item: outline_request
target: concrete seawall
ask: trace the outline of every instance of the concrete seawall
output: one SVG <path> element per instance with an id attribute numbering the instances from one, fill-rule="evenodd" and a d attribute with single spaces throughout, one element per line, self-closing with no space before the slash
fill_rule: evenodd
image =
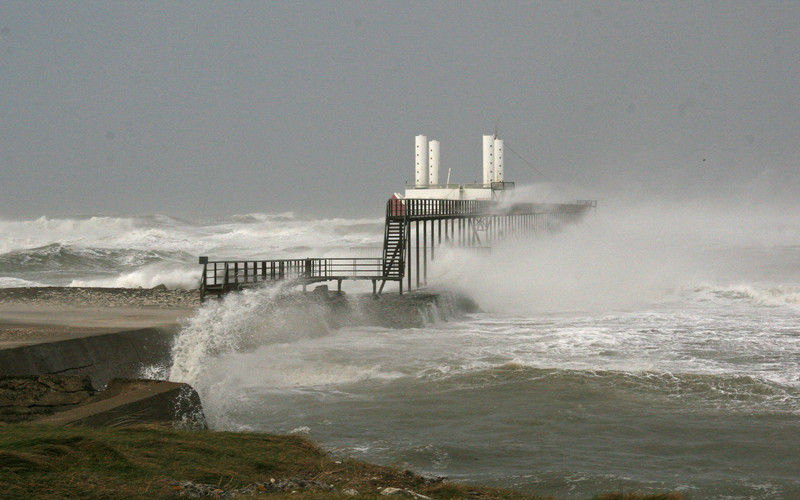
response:
<path id="1" fill-rule="evenodd" d="M 53 342 L 28 345 L 0 350 L 0 375 L 33 375 L 52 374 L 88 376 L 95 388 L 103 387 L 111 378 L 119 377 L 132 378 L 140 376 L 140 371 L 143 366 L 169 362 L 171 344 L 178 327 L 168 328 L 149 328 L 86 336 Z"/>
<path id="2" fill-rule="evenodd" d="M 379 296 L 367 295 L 360 295 L 352 297 L 339 296 L 333 291 L 323 296 L 322 303 L 327 305 L 326 317 L 330 326 L 336 328 L 346 326 L 379 326 L 387 328 L 419 328 L 428 323 L 448 319 L 461 313 L 474 311 L 478 308 L 470 299 L 445 292 L 413 292 L 402 295 L 388 294 Z M 302 301 L 314 300 L 315 293 L 298 297 Z"/>
<path id="3" fill-rule="evenodd" d="M 133 380 L 114 378 L 102 395 L 102 399 L 37 419 L 37 423 L 56 425 L 123 425 L 135 423 L 172 421 L 188 428 L 206 428 L 205 418 L 202 411 L 202 407 L 198 394 L 187 384 L 155 380 Z"/>

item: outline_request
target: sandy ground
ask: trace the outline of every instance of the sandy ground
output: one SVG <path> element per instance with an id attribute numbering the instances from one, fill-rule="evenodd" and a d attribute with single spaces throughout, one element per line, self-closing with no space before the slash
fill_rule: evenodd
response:
<path id="1" fill-rule="evenodd" d="M 145 328 L 165 328 L 174 327 L 180 319 L 190 315 L 199 304 L 199 292 L 193 290 L 52 287 L 0 289 L 0 349 L 45 342 L 52 342 L 72 338 Z"/>

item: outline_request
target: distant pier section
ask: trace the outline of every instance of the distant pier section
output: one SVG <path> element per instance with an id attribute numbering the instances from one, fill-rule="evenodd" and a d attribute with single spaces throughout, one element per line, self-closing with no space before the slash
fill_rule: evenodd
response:
<path id="1" fill-rule="evenodd" d="M 428 267 L 443 247 L 469 248 L 488 253 L 495 242 L 541 235 L 560 230 L 564 225 L 577 222 L 588 212 L 596 208 L 596 200 L 582 200 L 570 203 L 513 203 L 505 200 L 505 194 L 514 188 L 514 183 L 503 181 L 503 142 L 495 136 L 483 136 L 483 184 L 452 184 L 448 182 L 439 184 L 439 143 L 418 135 L 415 140 L 415 185 L 407 186 L 405 196 L 395 193 L 386 205 L 382 257 L 356 257 L 212 261 L 205 257 L 199 257 L 203 269 L 200 288 L 201 297 L 223 295 L 231 291 L 268 283 L 287 282 L 305 287 L 310 284 L 335 281 L 339 290 L 345 280 L 367 280 L 372 282 L 374 294 L 381 294 L 388 282 L 396 282 L 400 292 L 428 285 Z"/>

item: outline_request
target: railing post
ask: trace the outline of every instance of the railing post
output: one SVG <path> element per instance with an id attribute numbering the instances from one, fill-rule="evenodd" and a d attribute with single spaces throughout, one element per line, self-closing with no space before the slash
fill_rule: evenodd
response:
<path id="1" fill-rule="evenodd" d="M 206 285 L 207 285 L 207 276 L 208 258 L 200 257 L 200 261 L 203 265 L 203 273 L 200 286 L 200 299 L 201 303 L 204 301 Z"/>

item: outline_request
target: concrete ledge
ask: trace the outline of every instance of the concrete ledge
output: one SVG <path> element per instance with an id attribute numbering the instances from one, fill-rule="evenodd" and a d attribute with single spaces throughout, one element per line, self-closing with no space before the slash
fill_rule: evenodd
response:
<path id="1" fill-rule="evenodd" d="M 28 375 L 57 374 L 89 376 L 95 388 L 101 388 L 114 377 L 137 377 L 142 366 L 169 362 L 171 343 L 178 328 L 150 328 L 68 339 L 56 342 L 35 344 L 7 349 L 0 349 L 0 375 Z"/>
<path id="2" fill-rule="evenodd" d="M 187 384 L 153 380 L 113 379 L 106 389 L 111 395 L 102 400 L 58 413 L 36 420 L 36 423 L 55 425 L 121 426 L 142 423 L 158 423 L 171 422 L 193 428 L 205 428 L 206 424 L 198 394 Z"/>

